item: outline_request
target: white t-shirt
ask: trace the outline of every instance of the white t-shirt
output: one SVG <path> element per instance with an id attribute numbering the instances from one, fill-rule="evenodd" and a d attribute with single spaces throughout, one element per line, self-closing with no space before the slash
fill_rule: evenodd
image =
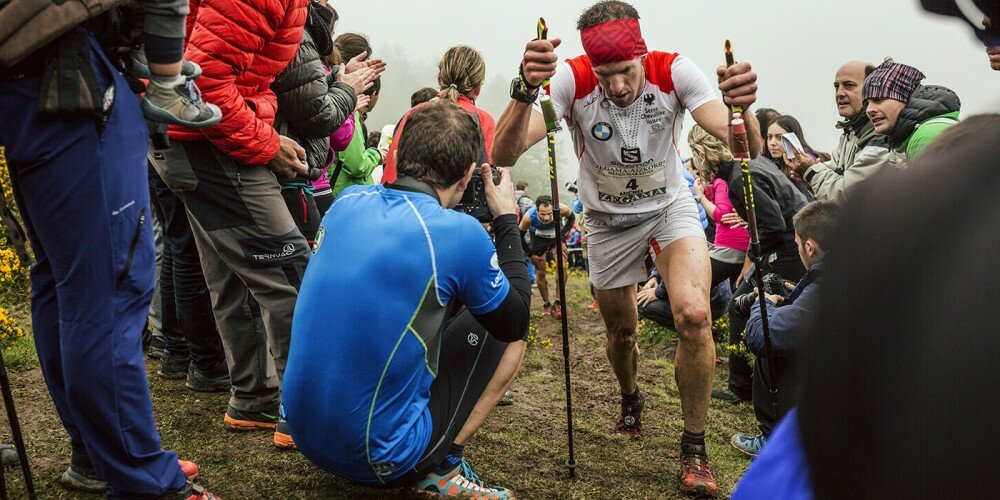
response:
<path id="1" fill-rule="evenodd" d="M 681 171 L 683 167 L 677 141 L 681 132 L 685 110 L 694 110 L 707 102 L 717 99 L 716 91 L 693 62 L 683 56 L 661 52 L 650 52 L 644 62 L 646 80 L 642 95 L 627 108 L 619 108 L 606 98 L 586 55 L 561 62 L 548 88 L 557 116 L 567 120 L 580 163 L 579 195 L 586 209 L 615 214 L 634 214 L 658 211 L 669 205 L 686 182 Z"/>

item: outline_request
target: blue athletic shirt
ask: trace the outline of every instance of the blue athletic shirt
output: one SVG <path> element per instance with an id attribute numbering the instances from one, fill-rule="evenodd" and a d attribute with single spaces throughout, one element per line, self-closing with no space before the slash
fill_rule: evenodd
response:
<path id="1" fill-rule="evenodd" d="M 547 239 L 556 239 L 556 222 L 554 218 L 547 224 L 543 224 L 540 220 L 536 206 L 528 210 L 527 215 L 531 221 L 531 225 L 529 229 L 531 235 Z"/>
<path id="2" fill-rule="evenodd" d="M 431 195 L 376 186 L 350 186 L 340 194 L 323 219 L 313 256 L 305 273 L 294 313 L 291 346 L 283 383 L 283 405 L 292 436 L 301 452 L 312 462 L 331 473 L 362 484 L 377 485 L 395 480 L 413 469 L 428 448 L 432 426 L 428 405 L 431 385 L 437 375 L 440 340 L 452 302 L 458 298 L 474 315 L 495 311 L 511 288 L 497 261 L 494 244 L 482 226 L 470 216 L 444 208 Z"/>

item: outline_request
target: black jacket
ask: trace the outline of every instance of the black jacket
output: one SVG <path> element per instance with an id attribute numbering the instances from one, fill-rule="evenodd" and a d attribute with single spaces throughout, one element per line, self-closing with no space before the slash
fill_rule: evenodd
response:
<path id="1" fill-rule="evenodd" d="M 346 84 L 335 81 L 324 74 L 319 52 L 314 37 L 329 36 L 328 27 L 311 19 L 304 30 L 300 46 L 293 60 L 276 78 L 271 87 L 277 96 L 278 110 L 274 125 L 280 134 L 290 137 L 306 150 L 309 168 L 322 168 L 329 159 L 329 137 L 353 113 L 357 98 L 353 88 Z"/>
<path id="2" fill-rule="evenodd" d="M 749 167 L 753 189 L 756 218 L 762 253 L 765 255 L 789 248 L 794 248 L 794 233 L 792 218 L 797 211 L 807 204 L 807 199 L 785 174 L 783 174 L 773 162 L 761 155 L 750 162 Z M 719 171 L 719 176 L 727 180 L 731 202 L 741 218 L 748 221 L 747 208 L 744 199 L 744 185 L 741 175 L 739 161 L 735 160 L 731 164 L 723 165 Z"/>
<path id="3" fill-rule="evenodd" d="M 960 111 L 961 103 L 957 93 L 945 87 L 933 85 L 920 85 L 912 94 L 905 108 L 901 111 L 896 123 L 888 139 L 891 148 L 895 149 L 900 147 L 914 132 L 920 123 L 934 117 Z"/>

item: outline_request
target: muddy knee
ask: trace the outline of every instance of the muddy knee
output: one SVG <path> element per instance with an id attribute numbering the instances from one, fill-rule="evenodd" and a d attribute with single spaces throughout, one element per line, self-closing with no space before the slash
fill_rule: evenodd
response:
<path id="1" fill-rule="evenodd" d="M 636 345 L 637 333 L 635 328 L 631 327 L 614 327 L 609 330 L 608 333 L 609 346 L 619 351 L 626 351 L 630 350 Z"/>

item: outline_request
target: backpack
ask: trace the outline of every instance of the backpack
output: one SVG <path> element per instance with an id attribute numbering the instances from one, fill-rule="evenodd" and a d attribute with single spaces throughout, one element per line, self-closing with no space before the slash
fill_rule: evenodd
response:
<path id="1" fill-rule="evenodd" d="M 9 68 L 80 24 L 101 14 L 112 8 L 129 3 L 135 0 L 0 0 L 0 68 Z"/>

